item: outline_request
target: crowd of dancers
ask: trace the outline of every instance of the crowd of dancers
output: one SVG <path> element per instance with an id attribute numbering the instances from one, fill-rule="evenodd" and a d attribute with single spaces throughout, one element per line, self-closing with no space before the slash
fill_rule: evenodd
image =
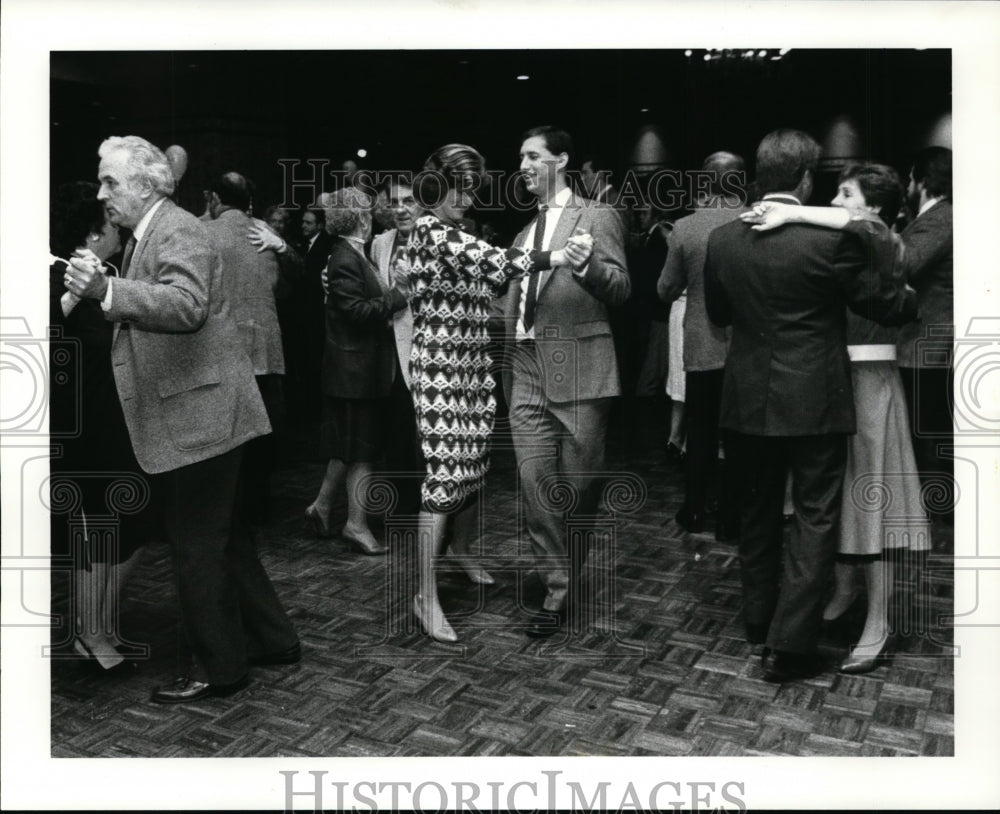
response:
<path id="1" fill-rule="evenodd" d="M 72 534 L 54 518 L 54 547 L 69 545 L 74 562 L 74 651 L 110 670 L 124 660 L 114 621 L 120 592 L 145 540 L 164 539 L 170 547 L 183 628 L 176 677 L 152 693 L 156 703 L 181 703 L 240 691 L 253 665 L 297 662 L 303 655 L 299 639 L 255 551 L 253 527 L 267 522 L 275 435 L 293 415 L 318 418 L 326 471 L 305 514 L 310 530 L 329 537 L 336 498 L 346 487 L 347 517 L 340 534 L 366 556 L 389 551 L 369 525 L 364 492 L 378 471 L 400 474 L 401 506 L 417 527 L 417 587 L 411 610 L 428 636 L 447 643 L 458 640 L 438 598 L 435 562 L 449 546 L 474 584 L 494 582 L 483 566 L 479 504 L 486 480 L 499 391 L 506 406 L 531 557 L 545 596 L 519 627 L 536 639 L 566 631 L 569 616 L 585 601 L 586 546 L 543 498 L 554 486 L 571 493 L 574 523 L 598 516 L 609 418 L 616 403 L 664 390 L 673 402 L 666 453 L 685 468 L 685 499 L 675 518 L 687 533 L 704 534 L 714 517 L 716 537 L 739 546 L 746 639 L 759 646 L 766 679 L 790 681 L 827 669 L 816 653 L 823 625 L 843 617 L 856 595 L 854 571 L 863 565 L 868 608 L 864 630 L 839 670 L 872 671 L 889 650 L 893 551 L 930 549 L 927 484 L 950 489 L 950 464 L 938 444 L 951 433 L 952 254 L 951 151 L 929 147 L 910 162 L 907 189 L 893 168 L 868 162 L 844 168 L 832 207 L 808 207 L 821 152 L 802 131 L 777 130 L 761 140 L 749 185 L 743 157 L 724 151 L 707 156 L 689 214 L 679 218 L 648 197 L 625 201 L 592 157 L 585 162 L 584 186 L 574 189 L 568 172 L 576 158 L 570 134 L 546 125 L 522 135 L 518 171 L 536 211 L 508 248 L 467 215 L 488 178 L 484 157 L 469 145 L 448 144 L 433 152 L 418 173 L 390 177 L 374 191 L 347 181 L 300 214 L 302 241 L 293 241 L 290 210 L 274 207 L 255 219 L 252 182 L 239 172 L 225 172 L 205 192 L 206 209 L 199 219 L 171 200 L 188 160 L 179 146 L 162 151 L 139 136 L 113 137 L 100 144 L 97 181 L 59 186 L 51 209 L 51 320 L 80 346 L 79 386 L 54 391 L 51 427 L 62 448 L 53 461 L 53 492 L 68 483 L 79 497 L 63 514 L 83 518 Z M 93 531 L 107 493 L 98 472 L 131 476 L 152 494 L 110 539 Z M 627 324 L 639 315 L 645 326 L 638 349 Z M 118 267 L 119 228 L 131 233 Z"/>

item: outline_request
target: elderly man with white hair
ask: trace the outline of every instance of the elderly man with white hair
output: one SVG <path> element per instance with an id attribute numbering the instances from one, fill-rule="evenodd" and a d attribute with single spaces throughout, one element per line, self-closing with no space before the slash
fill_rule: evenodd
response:
<path id="1" fill-rule="evenodd" d="M 159 503 L 175 569 L 185 643 L 177 681 L 153 692 L 153 702 L 180 703 L 238 691 L 248 684 L 247 665 L 295 661 L 301 656 L 298 639 L 257 556 L 248 531 L 234 511 L 240 464 L 246 442 L 271 431 L 268 419 L 224 292 L 222 263 L 203 224 L 168 199 L 176 183 L 165 154 L 140 136 L 112 137 L 100 144 L 99 194 L 112 223 L 134 231 L 124 254 L 121 277 L 110 278 L 94 254 L 79 250 L 66 274 L 67 289 L 75 295 L 100 300 L 106 318 L 115 322 L 112 356 L 115 380 L 137 462 L 150 476 L 154 497 Z"/>

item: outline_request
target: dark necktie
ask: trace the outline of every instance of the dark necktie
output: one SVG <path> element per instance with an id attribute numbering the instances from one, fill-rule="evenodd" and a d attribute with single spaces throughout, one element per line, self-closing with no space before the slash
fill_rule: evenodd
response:
<path id="1" fill-rule="evenodd" d="M 123 257 L 121 272 L 121 278 L 127 278 L 127 275 L 130 264 L 136 245 L 136 241 L 133 235 L 127 242 Z"/>
<path id="2" fill-rule="evenodd" d="M 525 304 L 523 324 L 525 332 L 532 329 L 534 322 L 534 314 L 539 282 L 539 275 L 537 271 L 530 274 L 528 278 L 528 287 Z M 548 207 L 543 205 L 539 209 L 539 214 L 535 226 L 533 245 L 534 251 L 541 251 L 543 247 L 546 221 L 546 211 Z"/>

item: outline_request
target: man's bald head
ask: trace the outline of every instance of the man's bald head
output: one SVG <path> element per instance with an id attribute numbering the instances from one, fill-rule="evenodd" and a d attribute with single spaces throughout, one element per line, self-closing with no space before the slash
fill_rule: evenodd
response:
<path id="1" fill-rule="evenodd" d="M 706 202 L 720 195 L 731 195 L 739 193 L 745 188 L 745 161 L 740 155 L 726 151 L 718 151 L 711 154 L 704 160 L 700 173 L 707 178 L 707 184 L 698 188 L 708 195 Z"/>
<path id="2" fill-rule="evenodd" d="M 211 186 L 211 190 L 218 198 L 219 202 L 223 208 L 237 209 L 244 212 L 248 211 L 251 207 L 254 189 L 253 182 L 237 172 L 227 172 L 218 178 Z"/>

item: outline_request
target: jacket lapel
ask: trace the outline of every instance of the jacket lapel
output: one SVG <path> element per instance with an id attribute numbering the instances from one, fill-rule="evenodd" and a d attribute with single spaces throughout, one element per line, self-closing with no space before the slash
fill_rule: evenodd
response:
<path id="1" fill-rule="evenodd" d="M 151 219 L 142 237 L 138 242 L 129 261 L 128 268 L 122 279 L 136 280 L 136 271 L 153 236 L 156 228 L 167 210 L 174 205 L 170 199 L 164 199 Z M 118 338 L 121 325 L 120 321 L 115 321 L 113 331 L 112 346 Z"/>
<path id="2" fill-rule="evenodd" d="M 142 239 L 138 242 L 130 262 L 127 275 L 127 279 L 137 279 L 134 270 L 138 268 L 141 262 L 148 245 L 149 245 L 161 220 L 166 212 L 174 204 L 168 199 L 164 199 L 154 214 L 143 235 Z"/>
<path id="3" fill-rule="evenodd" d="M 549 251 L 563 248 L 574 230 L 579 223 L 583 209 L 582 201 L 574 195 L 567 202 L 566 206 L 562 208 L 553 236 L 549 244 Z M 538 291 L 539 297 L 552 278 L 554 272 L 550 271 L 541 272 Z"/>

